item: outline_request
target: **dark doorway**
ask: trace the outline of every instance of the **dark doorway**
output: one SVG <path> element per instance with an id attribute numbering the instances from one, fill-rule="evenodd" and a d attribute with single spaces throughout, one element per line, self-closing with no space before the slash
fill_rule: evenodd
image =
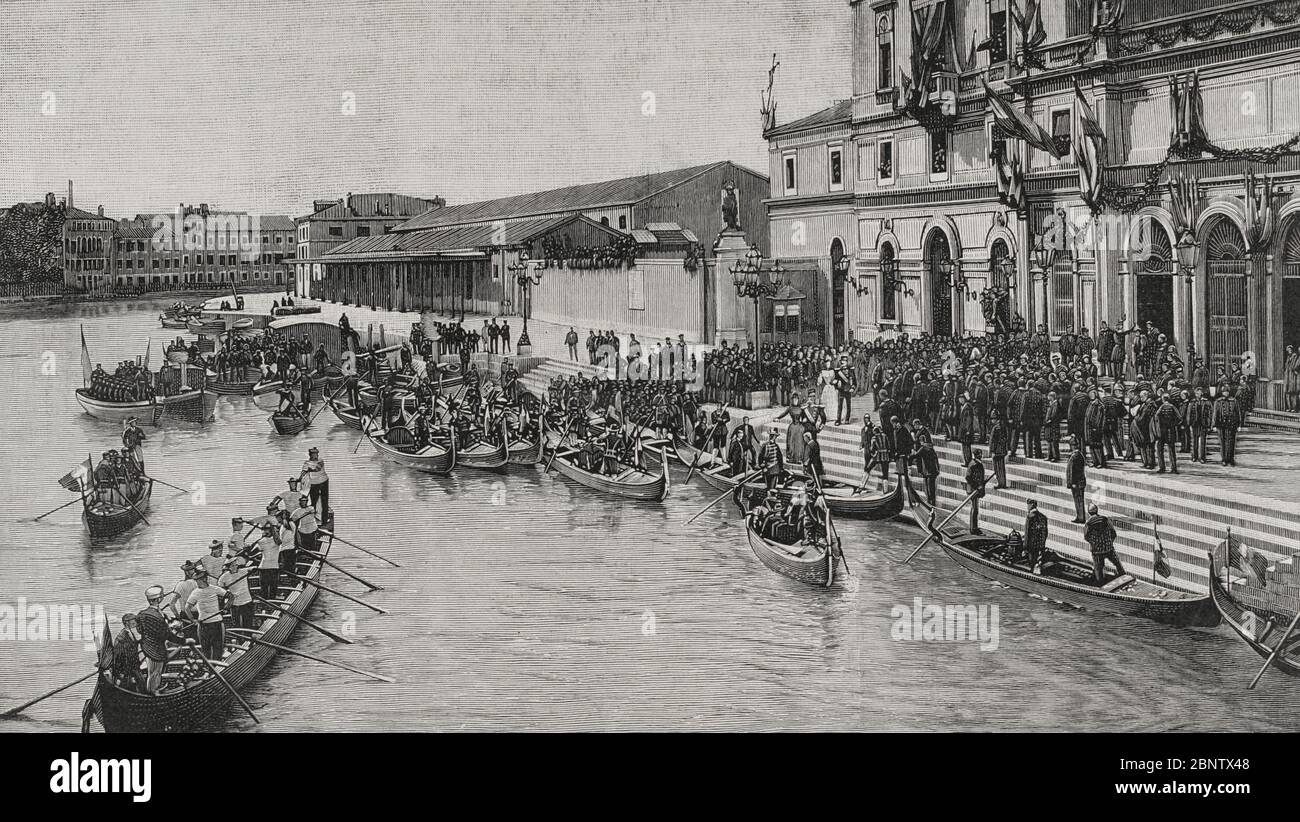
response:
<path id="1" fill-rule="evenodd" d="M 999 334 L 1008 334 L 1011 327 L 1011 318 L 1010 279 L 1008 275 L 1010 252 L 1006 242 L 999 238 L 992 245 L 990 252 L 990 270 L 989 281 L 992 287 L 994 303 L 994 316 L 991 330 Z M 1013 272 L 1010 276 L 1015 277 Z"/>
<path id="2" fill-rule="evenodd" d="M 1173 339 L 1174 307 L 1173 309 L 1174 277 L 1170 274 L 1139 274 L 1137 281 L 1137 315 L 1136 320 L 1143 328 L 1148 320 L 1171 340 Z"/>
<path id="3" fill-rule="evenodd" d="M 1247 307 L 1249 281 L 1245 256 L 1245 242 L 1239 230 L 1228 219 L 1220 219 L 1210 231 L 1206 239 L 1207 329 L 1207 364 L 1213 373 L 1222 366 L 1237 362 L 1249 346 L 1248 311 Z"/>
<path id="4" fill-rule="evenodd" d="M 847 278 L 841 271 L 844 258 L 844 250 L 842 241 L 837 238 L 832 241 L 830 250 L 832 301 L 832 333 L 833 345 L 837 348 L 845 342 L 847 288 Z"/>
<path id="5" fill-rule="evenodd" d="M 1283 277 L 1283 300 L 1281 308 L 1281 315 L 1283 323 L 1283 351 L 1287 345 L 1295 346 L 1300 351 L 1300 276 L 1295 277 Z"/>
<path id="6" fill-rule="evenodd" d="M 929 274 L 932 324 L 931 333 L 936 336 L 950 336 L 954 335 L 953 320 L 952 290 L 942 267 L 945 262 L 951 260 L 951 251 L 946 237 L 942 232 L 934 231 L 927 245 L 926 262 Z"/>

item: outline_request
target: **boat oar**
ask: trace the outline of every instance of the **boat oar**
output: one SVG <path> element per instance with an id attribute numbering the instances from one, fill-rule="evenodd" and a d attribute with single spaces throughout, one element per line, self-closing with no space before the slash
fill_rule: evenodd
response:
<path id="1" fill-rule="evenodd" d="M 148 475 L 146 474 L 142 474 L 143 477 L 151 481 L 168 487 L 183 493 L 190 493 L 190 491 Z"/>
<path id="2" fill-rule="evenodd" d="M 201 652 L 197 652 L 196 648 L 197 642 L 193 639 L 187 639 L 187 646 L 202 660 L 204 664 L 213 675 L 235 698 L 257 725 L 260 721 L 249 705 L 239 693 L 206 657 Z"/>
<path id="3" fill-rule="evenodd" d="M 360 669 L 346 664 L 333 661 L 305 652 L 300 651 L 253 636 L 255 632 L 248 629 L 230 628 L 226 630 L 245 636 L 246 640 L 290 654 L 353 672 L 381 681 L 389 683 L 396 683 L 395 679 Z"/>
<path id="4" fill-rule="evenodd" d="M 318 407 L 308 420 L 308 424 L 316 418 L 325 408 L 329 406 L 346 387 L 346 380 L 337 390 Z"/>
<path id="5" fill-rule="evenodd" d="M 685 482 L 689 483 L 694 471 L 698 464 L 700 457 L 704 452 L 702 448 L 696 450 L 696 454 L 691 465 L 688 469 L 688 473 Z M 723 423 L 721 419 L 711 427 L 704 441 L 706 447 L 711 440 L 719 425 Z"/>
<path id="6" fill-rule="evenodd" d="M 18 715 L 27 708 L 82 682 L 99 673 L 101 671 L 98 668 L 85 675 L 73 681 L 45 693 L 25 703 L 0 713 L 0 718 L 6 718 Z"/>
<path id="7" fill-rule="evenodd" d="M 561 438 L 554 448 L 544 468 L 544 473 L 548 472 L 559 451 L 568 437 L 572 426 L 572 418 L 566 424 L 565 430 Z"/>
<path id="8" fill-rule="evenodd" d="M 1286 632 L 1275 645 L 1260 671 L 1256 675 L 1247 688 L 1253 690 L 1264 674 L 1273 663 L 1275 659 L 1287 644 L 1287 641 L 1300 622 L 1300 610 L 1296 615 L 1291 622 Z"/>
<path id="9" fill-rule="evenodd" d="M 304 583 L 354 602 L 380 614 L 388 614 L 389 612 L 382 608 L 369 603 L 359 598 L 349 595 L 308 578 L 287 570 L 282 570 L 283 573 Z"/>
<path id="10" fill-rule="evenodd" d="M 319 532 L 326 535 L 339 542 L 367 554 L 377 558 L 395 567 L 402 567 L 400 564 L 381 555 L 363 548 L 353 543 L 339 537 L 334 533 L 324 528 L 319 528 Z"/>
<path id="11" fill-rule="evenodd" d="M 376 585 L 352 573 L 329 561 L 324 555 L 303 549 L 299 549 L 299 552 L 312 557 L 320 561 L 324 564 L 345 575 L 361 583 L 366 586 L 371 590 L 383 590 L 382 586 Z"/>
<path id="12" fill-rule="evenodd" d="M 79 497 L 73 500 L 34 518 L 34 521 L 38 521 L 47 516 L 72 505 L 78 502 L 84 501 Z"/>
<path id="13" fill-rule="evenodd" d="M 839 538 L 837 530 L 834 525 L 829 505 L 819 476 L 816 471 L 810 471 L 826 512 L 826 520 L 828 544 L 832 551 L 838 551 L 839 557 L 847 574 L 853 576 L 848 561 L 842 550 L 842 542 Z"/>
<path id="14" fill-rule="evenodd" d="M 140 509 L 128 498 L 124 498 L 128 505 L 140 518 L 146 525 L 152 525 Z"/>
<path id="15" fill-rule="evenodd" d="M 988 479 L 977 489 L 969 494 L 957 508 L 953 510 L 937 528 L 929 529 L 930 533 L 922 543 L 905 559 L 903 564 L 907 564 L 927 545 L 940 533 L 942 528 L 958 514 L 976 495 L 983 487 L 987 483 Z M 933 512 L 930 517 L 933 519 Z"/>
<path id="16" fill-rule="evenodd" d="M 735 487 L 727 490 L 721 495 L 712 501 L 691 518 L 685 522 L 689 524 L 715 506 L 738 488 L 742 488 L 749 480 L 758 475 L 761 471 L 756 470 L 740 479 Z"/>
<path id="17" fill-rule="evenodd" d="M 337 642 L 352 644 L 352 641 L 313 622 L 300 615 L 294 614 L 281 606 L 260 597 L 252 593 L 252 599 L 278 612 L 294 618 L 300 621 L 319 632 Z"/>

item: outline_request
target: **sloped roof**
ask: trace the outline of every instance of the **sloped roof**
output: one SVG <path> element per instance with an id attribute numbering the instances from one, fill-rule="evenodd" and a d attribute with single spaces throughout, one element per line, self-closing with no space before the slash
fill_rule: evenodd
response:
<path id="1" fill-rule="evenodd" d="M 574 222 L 584 222 L 615 236 L 621 236 L 619 232 L 580 215 L 571 214 L 516 222 L 499 226 L 492 224 L 458 225 L 403 233 L 391 233 L 367 237 L 359 237 L 337 246 L 324 254 L 327 258 L 350 257 L 366 255 L 431 255 L 476 252 L 486 248 L 498 248 L 518 246 Z"/>
<path id="2" fill-rule="evenodd" d="M 296 229 L 296 224 L 292 218 L 284 215 L 267 215 L 259 217 L 259 227 L 264 230 L 281 231 L 292 231 Z"/>
<path id="3" fill-rule="evenodd" d="M 852 117 L 852 100 L 843 100 L 815 113 L 783 125 L 779 125 L 769 130 L 765 135 L 769 138 L 832 125 L 850 125 Z"/>
<path id="4" fill-rule="evenodd" d="M 415 231 L 435 226 L 514 219 L 532 216 L 577 212 L 632 204 L 682 184 L 717 167 L 728 165 L 730 161 L 720 161 L 704 165 L 548 190 L 446 207 L 422 215 L 398 227 L 397 232 Z"/>
<path id="5" fill-rule="evenodd" d="M 97 213 L 92 213 L 76 207 L 67 209 L 67 219 L 95 220 L 103 220 L 114 221 L 113 217 L 102 216 Z"/>
<path id="6" fill-rule="evenodd" d="M 312 214 L 311 218 L 316 220 L 347 219 L 351 218 L 380 219 L 388 218 L 407 219 L 438 209 L 442 205 L 441 201 L 391 193 L 369 193 L 365 194 L 353 194 L 343 202 L 338 202 Z"/>

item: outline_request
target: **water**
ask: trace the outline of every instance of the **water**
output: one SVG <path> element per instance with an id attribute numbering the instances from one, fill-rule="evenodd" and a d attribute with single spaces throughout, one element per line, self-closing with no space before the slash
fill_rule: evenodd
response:
<path id="1" fill-rule="evenodd" d="M 149 520 L 107 546 L 91 546 L 75 505 L 38 523 L 31 518 L 71 498 L 56 480 L 86 455 L 119 444 L 120 427 L 85 416 L 71 394 L 81 384 L 78 325 L 83 323 L 93 358 L 106 364 L 142 353 L 152 336 L 155 367 L 169 333 L 157 325 L 160 303 L 138 302 L 0 312 L 0 420 L 0 606 L 17 602 L 101 605 L 112 617 L 141 609 L 146 586 L 178 582 L 180 562 L 199 557 L 210 539 L 228 534 L 231 515 L 257 515 L 315 445 L 327 461 L 340 534 L 401 563 L 400 570 L 338 544 L 331 558 L 385 588 L 364 597 L 391 612 L 381 616 L 326 592 L 314 605 L 311 618 L 335 630 L 355 629 L 353 646 L 339 646 L 302 626 L 294 647 L 398 679 L 391 686 L 296 657 L 278 660 L 247 693 L 262 725 L 233 708 L 212 730 L 439 730 L 1294 730 L 1300 727 L 1300 683 L 1270 671 L 1257 692 L 1244 689 L 1261 662 L 1227 630 L 1197 631 L 1064 608 L 985 581 L 958 568 L 931 546 L 907 567 L 900 563 L 921 537 L 906 523 L 838 523 L 855 574 L 840 589 L 815 590 L 771 573 L 752 556 L 729 502 L 685 524 L 716 492 L 675 469 L 672 493 L 661 506 L 602 498 L 540 468 L 433 478 L 384 462 L 326 410 L 300 437 L 277 438 L 252 398 L 221 398 L 214 424 L 146 428 L 149 473 L 185 489 L 202 482 L 205 500 L 156 487 Z M 0 641 L 0 709 L 16 704 L 89 671 L 95 654 L 80 641 Z M 891 640 L 894 606 L 911 607 L 916 596 L 936 605 L 998 606 L 998 648 L 983 652 L 976 643 Z M 76 731 L 89 681 L 0 723 L 0 731 Z M 360 596 L 363 587 L 329 570 L 324 583 Z"/>

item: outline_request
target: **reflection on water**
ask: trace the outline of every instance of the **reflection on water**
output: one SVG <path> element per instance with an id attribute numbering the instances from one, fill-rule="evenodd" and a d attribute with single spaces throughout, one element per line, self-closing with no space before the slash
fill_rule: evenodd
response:
<path id="1" fill-rule="evenodd" d="M 146 585 L 177 581 L 182 560 L 198 558 L 211 538 L 228 533 L 231 514 L 257 515 L 315 444 L 327 461 L 341 534 L 402 564 L 400 569 L 339 545 L 332 558 L 384 588 L 365 597 L 392 613 L 380 616 L 329 593 L 319 598 L 312 617 L 328 627 L 355 626 L 354 646 L 337 647 L 304 627 L 294 638 L 298 648 L 398 678 L 391 686 L 295 657 L 279 660 L 247 694 L 264 724 L 232 711 L 214 727 L 225 730 L 686 729 L 1032 729 L 1037 730 L 1296 729 L 1298 684 L 1272 672 L 1256 693 L 1244 689 L 1260 663 L 1226 631 L 1195 631 L 1062 608 L 986 582 L 959 569 L 931 546 L 908 567 L 898 564 L 919 540 L 918 530 L 902 523 L 838 523 L 855 573 L 834 591 L 811 589 L 766 571 L 750 552 L 728 502 L 685 524 L 715 493 L 677 470 L 669 500 L 656 506 L 599 497 L 539 468 L 432 478 L 382 461 L 327 411 L 299 438 L 276 437 L 252 398 L 222 398 L 214 424 L 146 429 L 149 472 L 190 492 L 156 489 L 149 522 L 107 545 L 91 545 L 75 505 L 38 523 L 30 518 L 69 499 L 56 479 L 87 454 L 117 444 L 120 429 L 85 416 L 71 394 L 81 383 L 77 327 L 83 323 L 94 360 L 107 364 L 142 353 L 150 336 L 155 357 L 172 333 L 157 327 L 158 302 L 77 306 L 0 314 L 0 419 L 5 420 L 0 485 L 0 602 L 100 604 L 112 615 L 141 608 Z M 18 703 L 88 671 L 95 655 L 80 642 L 0 642 L 0 708 Z M 918 598 L 941 605 L 998 605 L 998 650 L 982 652 L 976 642 L 892 641 L 892 609 Z M 0 721 L 0 731 L 76 730 L 88 682 L 39 704 L 22 719 Z M 325 583 L 359 595 L 362 586 L 327 570 Z"/>

